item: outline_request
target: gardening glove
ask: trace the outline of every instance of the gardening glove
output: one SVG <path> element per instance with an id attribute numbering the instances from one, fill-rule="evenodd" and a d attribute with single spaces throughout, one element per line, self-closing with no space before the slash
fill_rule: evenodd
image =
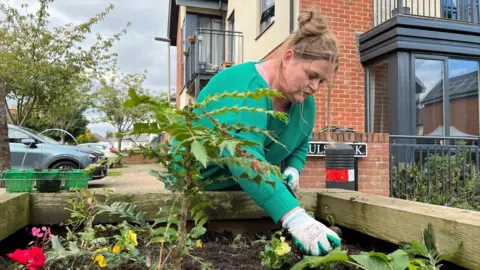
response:
<path id="1" fill-rule="evenodd" d="M 287 181 L 287 183 L 291 188 L 294 192 L 295 191 L 299 188 L 299 173 L 297 169 L 292 167 L 288 167 L 284 172 L 282 176 L 283 179 Z"/>
<path id="2" fill-rule="evenodd" d="M 341 246 L 341 239 L 335 232 L 316 220 L 306 213 L 305 209 L 301 208 L 288 216 L 282 223 L 283 228 L 286 228 L 295 240 L 295 243 L 300 246 L 301 251 L 308 253 L 314 256 L 325 255 L 332 251 L 335 248 Z"/>

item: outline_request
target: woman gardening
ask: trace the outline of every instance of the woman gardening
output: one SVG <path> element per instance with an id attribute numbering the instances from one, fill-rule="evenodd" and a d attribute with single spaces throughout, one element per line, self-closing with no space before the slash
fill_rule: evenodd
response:
<path id="1" fill-rule="evenodd" d="M 284 163 L 283 179 L 288 179 L 288 184 L 293 191 L 299 189 L 299 177 L 305 164 L 308 145 L 314 125 L 316 114 L 314 95 L 330 91 L 333 77 L 338 68 L 338 52 L 336 39 L 329 29 L 323 16 L 312 11 L 299 15 L 299 28 L 285 43 L 285 51 L 276 59 L 258 62 L 249 62 L 233 66 L 216 74 L 200 93 L 197 102 L 202 102 L 208 96 L 226 92 L 254 91 L 260 88 L 269 88 L 280 92 L 282 97 L 266 98 L 263 102 L 253 99 L 240 99 L 226 98 L 210 103 L 203 109 L 207 112 L 225 107 L 246 107 L 283 112 L 288 116 L 288 123 L 262 113 L 243 112 L 219 115 L 215 118 L 219 123 L 234 124 L 239 122 L 246 126 L 253 126 L 274 132 L 282 145 L 277 144 L 267 137 L 251 132 L 243 132 L 235 135 L 256 142 L 258 146 L 249 147 L 246 151 L 261 160 L 277 166 Z M 275 187 L 262 181 L 260 185 L 247 179 L 216 181 L 205 189 L 212 190 L 230 190 L 238 188 L 246 192 L 255 203 L 266 211 L 275 223 L 281 222 L 283 228 L 287 229 L 303 250 L 312 255 L 324 255 L 341 244 L 339 236 L 333 231 L 307 214 L 298 201 L 283 182 L 272 174 L 269 180 L 276 181 Z M 234 176 L 238 177 L 244 173 L 252 173 L 247 170 L 233 165 L 223 168 L 212 165 L 202 172 L 202 177 L 212 179 L 224 176 Z M 208 126 L 208 119 L 199 122 Z"/>

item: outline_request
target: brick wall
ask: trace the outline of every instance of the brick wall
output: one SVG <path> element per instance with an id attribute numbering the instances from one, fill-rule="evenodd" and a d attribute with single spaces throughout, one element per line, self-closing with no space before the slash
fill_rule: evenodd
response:
<path id="1" fill-rule="evenodd" d="M 373 13 L 371 0 L 299 0 L 300 12 L 308 10 L 319 10 L 327 19 L 330 27 L 336 36 L 339 43 L 340 57 L 340 65 L 332 95 L 332 106 L 331 125 L 354 128 L 358 132 L 364 132 L 364 71 L 363 67 L 360 63 L 356 43 L 356 33 L 362 33 L 368 30 L 372 24 L 372 15 Z M 325 96 L 321 95 L 316 95 L 317 108 L 317 118 L 314 131 L 318 131 L 327 124 L 325 120 Z M 273 51 L 267 54 L 264 59 L 269 59 L 279 56 L 280 45 Z"/>
<path id="2" fill-rule="evenodd" d="M 360 142 L 367 143 L 367 157 L 362 158 L 358 158 L 358 191 L 373 194 L 389 196 L 389 138 L 388 134 L 370 133 L 371 134 L 333 133 L 332 137 L 335 142 Z M 307 157 L 307 162 L 302 173 L 300 183 L 300 188 L 325 188 L 325 157 Z M 313 141 L 327 141 L 326 133 L 315 132 L 313 135 Z"/>

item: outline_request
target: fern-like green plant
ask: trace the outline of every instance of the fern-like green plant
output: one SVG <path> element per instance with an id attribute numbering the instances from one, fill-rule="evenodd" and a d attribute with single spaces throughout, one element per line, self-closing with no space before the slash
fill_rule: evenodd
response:
<path id="1" fill-rule="evenodd" d="M 138 96 L 134 89 L 130 89 L 130 99 L 125 102 L 125 107 L 133 107 L 147 104 L 151 108 L 154 119 L 139 123 L 134 123 L 132 134 L 156 134 L 167 133 L 173 140 L 159 145 L 155 148 L 140 146 L 138 150 L 131 153 L 140 154 L 144 157 L 156 159 L 165 170 L 152 172 L 158 179 L 165 183 L 166 187 L 176 195 L 167 206 L 160 209 L 158 217 L 155 221 L 154 237 L 151 242 L 160 244 L 160 252 L 157 264 L 157 269 L 161 269 L 170 261 L 174 269 L 180 269 L 183 257 L 188 256 L 201 264 L 202 268 L 208 268 L 210 265 L 191 255 L 189 251 L 194 245 L 192 239 L 197 239 L 206 232 L 204 225 L 208 220 L 204 210 L 210 206 L 208 202 L 202 202 L 200 195 L 205 186 L 215 181 L 227 180 L 222 178 L 212 179 L 202 179 L 201 170 L 211 165 L 224 166 L 234 165 L 256 173 L 244 173 L 237 178 L 248 179 L 260 185 L 262 181 L 275 187 L 275 182 L 270 180 L 266 176 L 273 174 L 281 178 L 280 168 L 261 161 L 244 149 L 248 147 L 264 147 L 255 142 L 241 138 L 236 134 L 244 132 L 260 134 L 280 144 L 273 133 L 254 126 L 247 126 L 240 123 L 221 123 L 214 117 L 218 115 L 245 112 L 259 114 L 263 113 L 286 121 L 288 117 L 284 113 L 248 107 L 232 106 L 209 111 L 206 109 L 209 103 L 223 99 L 245 99 L 249 98 L 261 101 L 267 98 L 282 96 L 279 92 L 267 89 L 258 89 L 254 91 L 223 93 L 209 96 L 203 101 L 193 105 L 184 110 L 177 109 L 167 101 L 162 99 L 155 99 L 144 95 Z M 187 220 L 189 216 L 193 219 L 195 226 L 190 232 L 186 228 Z"/>

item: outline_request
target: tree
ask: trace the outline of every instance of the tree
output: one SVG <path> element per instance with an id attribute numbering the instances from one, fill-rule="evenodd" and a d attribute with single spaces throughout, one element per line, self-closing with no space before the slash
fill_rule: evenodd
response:
<path id="1" fill-rule="evenodd" d="M 97 73 L 109 68 L 110 61 L 115 58 L 117 54 L 109 52 L 115 41 L 119 40 L 122 34 L 126 33 L 126 28 L 109 38 L 105 38 L 96 33 L 96 42 L 88 48 L 83 48 L 82 43 L 87 39 L 87 34 L 91 33 L 93 25 L 103 20 L 114 7 L 110 5 L 102 12 L 91 18 L 86 22 L 76 25 L 72 23 L 49 29 L 49 20 L 48 5 L 55 0 L 39 0 L 40 6 L 36 13 L 28 13 L 22 16 L 18 10 L 0 3 L 0 11 L 5 19 L 0 20 L 0 61 L 0 75 L 5 85 L 8 98 L 15 100 L 17 104 L 17 113 L 13 115 L 7 112 L 9 121 L 17 125 L 23 125 L 37 105 L 40 107 L 60 101 L 65 100 L 65 89 L 73 89 L 80 83 L 88 80 Z M 25 3 L 21 8 L 26 8 Z"/>
<path id="2" fill-rule="evenodd" d="M 79 144 L 86 143 L 93 143 L 98 142 L 98 139 L 91 133 L 89 129 L 87 129 L 84 133 L 79 136 L 78 135 L 77 141 Z"/>
<path id="3" fill-rule="evenodd" d="M 107 122 L 113 125 L 117 130 L 116 136 L 118 140 L 118 144 L 117 149 L 121 149 L 121 145 L 124 134 L 132 128 L 133 123 L 144 120 L 149 117 L 147 116 L 148 109 L 147 105 L 140 106 L 135 108 L 128 108 L 124 106 L 124 102 L 129 98 L 129 89 L 135 89 L 136 93 L 146 94 L 148 91 L 144 89 L 142 85 L 146 77 L 146 71 L 142 74 L 130 74 L 118 73 L 118 71 L 108 79 L 101 78 L 100 83 L 100 89 L 94 94 L 95 108 L 100 114 L 98 121 Z"/>
<path id="4" fill-rule="evenodd" d="M 6 114 L 5 110 L 7 110 L 6 101 L 5 97 L 6 93 L 5 87 L 0 78 L 0 187 L 4 187 L 4 181 L 1 180 L 1 175 L 2 171 L 10 169 L 10 153 L 8 135 L 8 130 Z"/>

